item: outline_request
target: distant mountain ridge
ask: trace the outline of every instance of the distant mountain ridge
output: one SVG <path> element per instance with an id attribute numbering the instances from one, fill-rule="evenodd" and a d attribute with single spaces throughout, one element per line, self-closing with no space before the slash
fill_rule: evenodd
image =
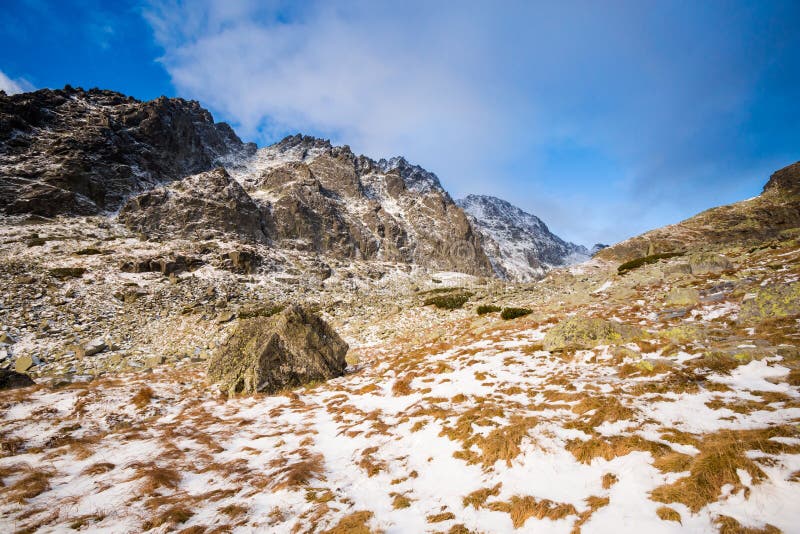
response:
<path id="1" fill-rule="evenodd" d="M 495 271 L 501 277 L 514 280 L 527 281 L 539 278 L 552 268 L 581 262 L 591 258 L 591 252 L 583 246 L 567 242 L 552 233 L 543 221 L 504 200 L 495 197 L 482 195 L 470 195 L 456 202 L 468 215 L 482 236 L 483 245 Z"/>
<path id="2" fill-rule="evenodd" d="M 242 141 L 226 123 L 218 123 L 198 102 L 162 97 L 146 103 L 112 91 L 66 87 L 62 90 L 45 89 L 11 96 L 0 93 L 0 213 L 47 216 L 109 214 L 141 234 L 159 239 L 220 237 L 333 258 L 417 265 L 431 269 L 518 280 L 538 278 L 549 268 L 589 258 L 588 250 L 555 237 L 539 219 L 495 198 L 471 196 L 460 207 L 442 186 L 436 175 L 400 156 L 376 160 L 352 152 L 348 146 L 334 146 L 327 140 L 296 134 L 263 149 Z"/>

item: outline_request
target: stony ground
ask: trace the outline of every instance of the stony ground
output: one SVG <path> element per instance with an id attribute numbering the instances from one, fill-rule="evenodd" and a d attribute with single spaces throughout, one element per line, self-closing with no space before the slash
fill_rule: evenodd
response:
<path id="1" fill-rule="evenodd" d="M 760 247 L 719 249 L 732 263 L 688 254 L 643 264 L 620 276 L 615 265 L 595 262 L 556 272 L 538 283 L 510 286 L 472 282 L 470 299 L 462 309 L 447 311 L 424 305 L 430 286 L 464 283 L 459 279 L 421 282 L 400 298 L 375 298 L 358 313 L 327 315 L 351 340 L 351 367 L 345 377 L 272 396 L 225 399 L 205 382 L 204 363 L 198 358 L 178 358 L 163 365 L 116 368 L 1 393 L 0 524 L 3 531 L 212 532 L 622 532 L 797 532 L 800 516 L 800 361 L 797 294 L 800 277 L 800 242 L 790 239 Z M 478 304 L 528 307 L 533 313 L 511 320 L 474 313 Z M 200 288 L 200 282 L 188 279 L 175 285 L 147 272 L 133 277 L 152 296 L 154 287 Z M 199 313 L 164 312 L 164 322 L 192 316 L 202 326 L 217 324 L 217 308 Z M 84 277 L 72 283 L 78 293 L 87 291 Z M 225 335 L 226 322 L 213 335 Z"/>

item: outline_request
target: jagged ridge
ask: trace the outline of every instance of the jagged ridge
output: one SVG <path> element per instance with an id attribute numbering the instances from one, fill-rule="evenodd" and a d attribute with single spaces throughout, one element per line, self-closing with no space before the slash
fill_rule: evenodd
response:
<path id="1" fill-rule="evenodd" d="M 482 242 L 497 274 L 505 278 L 524 281 L 539 278 L 548 270 L 554 267 L 567 265 L 584 261 L 590 257 L 590 253 L 585 247 L 564 241 L 549 230 L 546 224 L 537 217 L 522 210 L 499 198 L 482 195 L 470 195 L 456 202 L 470 217 L 482 236 Z"/>

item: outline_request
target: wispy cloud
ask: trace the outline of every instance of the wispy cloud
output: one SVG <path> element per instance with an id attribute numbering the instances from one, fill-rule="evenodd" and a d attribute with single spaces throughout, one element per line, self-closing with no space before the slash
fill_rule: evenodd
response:
<path id="1" fill-rule="evenodd" d="M 788 21 L 799 11 L 790 4 L 775 3 L 766 12 L 745 3 L 706 4 L 615 2 L 612 6 L 580 1 L 561 3 L 510 2 L 501 9 L 484 2 L 441 3 L 305 2 L 206 1 L 155 3 L 144 11 L 164 52 L 163 63 L 180 94 L 196 98 L 235 124 L 242 135 L 264 143 L 288 132 L 301 131 L 328 136 L 374 157 L 401 153 L 438 173 L 447 187 L 456 195 L 474 192 L 497 194 L 540 215 L 566 237 L 584 242 L 611 241 L 675 220 L 714 203 L 733 200 L 765 178 L 766 171 L 789 156 L 797 146 L 777 138 L 787 131 L 764 106 L 776 86 L 767 84 L 775 71 L 797 65 L 797 39 Z M 795 77 L 774 82 L 782 88 L 790 87 Z M 766 150 L 763 137 L 776 139 Z"/>
<path id="2" fill-rule="evenodd" d="M 4 91 L 8 94 L 11 95 L 34 90 L 36 88 L 29 82 L 23 78 L 12 79 L 0 70 L 0 90 Z"/>

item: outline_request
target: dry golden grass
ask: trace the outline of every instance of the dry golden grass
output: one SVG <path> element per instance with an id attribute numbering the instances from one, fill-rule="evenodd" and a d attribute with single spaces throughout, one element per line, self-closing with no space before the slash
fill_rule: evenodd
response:
<path id="1" fill-rule="evenodd" d="M 618 478 L 615 474 L 611 473 L 606 473 L 602 478 L 602 485 L 603 489 L 608 489 L 618 482 Z"/>
<path id="2" fill-rule="evenodd" d="M 67 521 L 69 521 L 69 527 L 73 530 L 79 530 L 86 526 L 91 524 L 100 522 L 105 519 L 106 515 L 101 513 L 96 513 L 94 514 L 88 514 L 76 517 L 71 518 Z"/>
<path id="3" fill-rule="evenodd" d="M 148 405 L 154 396 L 154 391 L 148 386 L 143 386 L 137 391 L 131 399 L 132 404 L 138 408 L 138 409 L 142 409 Z"/>
<path id="4" fill-rule="evenodd" d="M 415 377 L 414 373 L 409 373 L 402 377 L 403 378 L 398 378 L 394 383 L 392 387 L 392 393 L 396 396 L 404 396 L 413 393 L 413 389 L 411 387 L 411 383 Z"/>
<path id="5" fill-rule="evenodd" d="M 31 499 L 49 490 L 50 488 L 50 479 L 56 474 L 54 470 L 46 468 L 35 468 L 25 465 L 21 468 L 22 476 L 4 490 L 6 500 L 23 504 L 29 499 Z"/>
<path id="6" fill-rule="evenodd" d="M 324 473 L 324 456 L 317 453 L 312 453 L 305 449 L 298 449 L 291 454 L 298 454 L 301 458 L 290 463 L 285 467 L 277 471 L 273 476 L 278 480 L 274 489 L 290 488 L 294 488 L 306 485 L 313 480 L 322 478 Z"/>
<path id="7" fill-rule="evenodd" d="M 134 469 L 136 473 L 128 480 L 141 480 L 142 484 L 140 489 L 142 494 L 149 495 L 159 488 L 164 487 L 172 489 L 176 489 L 180 483 L 181 477 L 180 473 L 173 468 L 160 466 L 152 462 L 148 463 L 136 463 L 126 466 Z"/>
<path id="8" fill-rule="evenodd" d="M 728 516 L 720 515 L 714 520 L 721 534 L 781 534 L 781 530 L 771 524 L 767 524 L 762 528 L 743 527 L 736 519 Z"/>
<path id="9" fill-rule="evenodd" d="M 374 514 L 369 511 L 356 511 L 344 517 L 332 528 L 323 532 L 322 534 L 373 534 L 373 531 L 368 527 L 368 523 Z"/>
<path id="10" fill-rule="evenodd" d="M 797 454 L 800 450 L 800 446 L 792 446 L 769 439 L 773 437 L 795 437 L 800 433 L 796 428 L 788 427 L 770 427 L 761 429 L 732 431 L 727 430 L 705 435 L 699 445 L 700 453 L 688 463 L 689 476 L 682 478 L 671 484 L 661 486 L 652 491 L 651 495 L 654 500 L 666 503 L 681 502 L 695 512 L 719 498 L 723 485 L 730 484 L 736 491 L 744 489 L 736 469 L 741 469 L 747 472 L 755 485 L 766 479 L 766 475 L 755 462 L 746 456 L 747 451 L 755 450 L 770 454 L 788 453 Z"/>
<path id="11" fill-rule="evenodd" d="M 591 412 L 588 418 L 583 417 L 581 422 L 591 428 L 593 428 L 603 423 L 629 419 L 633 417 L 635 411 L 624 406 L 616 397 L 608 396 L 599 396 L 595 397 L 583 397 L 571 410 L 577 414 L 583 416 Z"/>
<path id="12" fill-rule="evenodd" d="M 557 503 L 546 499 L 538 500 L 531 496 L 512 496 L 509 502 L 497 502 L 489 503 L 488 508 L 495 511 L 507 512 L 511 517 L 514 528 L 521 528 L 529 518 L 533 517 L 540 519 L 546 518 L 552 520 L 558 520 L 571 515 L 577 515 L 577 511 L 573 505 L 564 503 Z"/>
<path id="13" fill-rule="evenodd" d="M 663 455 L 671 450 L 668 446 L 647 440 L 636 435 L 628 436 L 613 436 L 606 438 L 595 436 L 586 441 L 577 439 L 567 441 L 566 449 L 572 453 L 579 462 L 587 464 L 591 463 L 593 459 L 599 457 L 609 461 L 617 457 L 626 455 L 634 451 L 642 451 L 649 452 L 655 457 Z"/>
<path id="14" fill-rule="evenodd" d="M 171 531 L 176 526 L 189 520 L 195 514 L 188 506 L 181 504 L 174 504 L 162 510 L 156 511 L 153 516 L 146 521 L 142 526 L 144 530 L 150 530 L 165 525 L 169 526 Z"/>
<path id="15" fill-rule="evenodd" d="M 656 513 L 661 520 L 668 521 L 672 521 L 682 523 L 680 514 L 672 508 L 665 506 L 660 506 L 656 511 Z"/>
<path id="16" fill-rule="evenodd" d="M 476 510 L 484 506 L 489 497 L 495 497 L 499 494 L 502 483 L 499 483 L 491 488 L 483 488 L 472 492 L 463 498 L 462 501 L 464 507 L 472 506 Z"/>
<path id="17" fill-rule="evenodd" d="M 82 470 L 81 474 L 87 476 L 94 476 L 108 472 L 115 468 L 115 464 L 108 462 L 99 462 L 86 467 Z"/>
<path id="18" fill-rule="evenodd" d="M 389 494 L 393 498 L 392 505 L 394 509 L 404 509 L 410 507 L 412 500 L 402 494 L 393 492 Z"/>
<path id="19" fill-rule="evenodd" d="M 571 534 L 581 534 L 581 528 L 591 517 L 597 510 L 609 504 L 610 500 L 608 497 L 589 496 L 585 501 L 588 507 L 585 511 L 581 512 L 571 531 Z"/>
<path id="20" fill-rule="evenodd" d="M 358 466 L 362 468 L 367 473 L 368 477 L 372 477 L 385 470 L 386 468 L 386 463 L 375 459 L 374 454 L 380 449 L 376 446 L 374 447 L 370 447 L 362 451 L 361 458 L 358 463 Z"/>
<path id="21" fill-rule="evenodd" d="M 662 472 L 680 472 L 687 471 L 692 463 L 693 457 L 689 455 L 676 452 L 668 452 L 662 456 L 655 458 L 653 465 Z"/>
<path id="22" fill-rule="evenodd" d="M 427 515 L 426 519 L 428 523 L 437 523 L 455 519 L 455 515 L 451 512 L 440 512 L 442 513 Z"/>
<path id="23" fill-rule="evenodd" d="M 247 515 L 250 509 L 246 506 L 235 504 L 231 504 L 226 506 L 225 506 L 218 509 L 218 512 L 227 516 L 232 519 L 237 519 Z"/>

